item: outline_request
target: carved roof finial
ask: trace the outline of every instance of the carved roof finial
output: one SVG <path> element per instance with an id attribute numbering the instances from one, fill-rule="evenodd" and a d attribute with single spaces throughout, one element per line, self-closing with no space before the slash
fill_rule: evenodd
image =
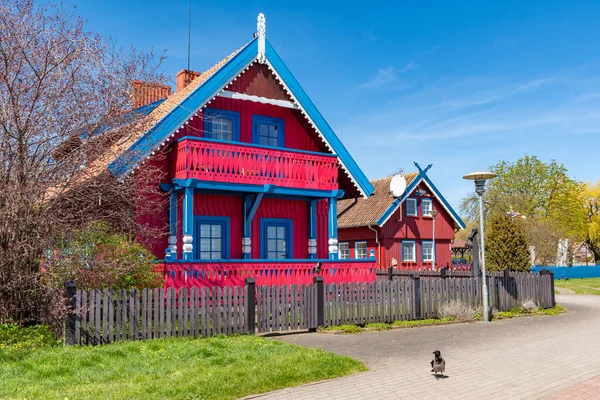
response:
<path id="1" fill-rule="evenodd" d="M 265 53 L 266 23 L 266 19 L 264 13 L 259 13 L 257 19 L 258 46 L 258 53 L 257 58 L 260 63 L 265 63 L 266 59 Z"/>

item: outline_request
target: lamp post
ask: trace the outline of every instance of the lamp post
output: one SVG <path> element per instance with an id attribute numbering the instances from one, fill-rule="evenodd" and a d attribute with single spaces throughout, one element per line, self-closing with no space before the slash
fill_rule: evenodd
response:
<path id="1" fill-rule="evenodd" d="M 433 209 L 429 212 L 432 218 L 432 269 L 435 270 L 436 253 L 435 236 L 435 219 L 439 212 L 436 210 L 432 208 Z"/>
<path id="2" fill-rule="evenodd" d="M 481 253 L 481 264 L 483 287 L 482 289 L 483 293 L 483 305 L 484 321 L 489 322 L 488 299 L 489 301 L 485 263 L 484 231 L 483 195 L 485 192 L 485 184 L 487 180 L 495 178 L 497 175 L 491 172 L 474 172 L 463 176 L 463 179 L 469 180 L 473 180 L 475 183 L 476 192 L 479 196 L 480 214 L 480 231 Z"/>

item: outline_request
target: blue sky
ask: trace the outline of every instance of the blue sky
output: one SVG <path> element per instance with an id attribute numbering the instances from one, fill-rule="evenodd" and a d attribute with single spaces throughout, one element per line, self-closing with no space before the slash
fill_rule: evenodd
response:
<path id="1" fill-rule="evenodd" d="M 349 2 L 217 1 L 208 2 L 192 0 L 192 70 L 202 71 L 251 39 L 256 27 L 256 13 L 264 12 L 267 20 L 267 37 L 370 179 L 384 177 L 401 168 L 407 172 L 415 170 L 413 161 L 434 166 L 428 174 L 447 199 L 455 206 L 472 188 L 472 183 L 460 179 L 466 172 L 485 169 L 502 159 L 514 161 L 526 154 L 535 155 L 545 161 L 555 159 L 566 166 L 574 178 L 591 182 L 600 179 L 600 164 L 596 157 L 600 143 L 600 1 L 413 1 L 353 3 Z M 188 1 L 71 1 L 92 30 L 115 39 L 122 46 L 133 45 L 142 50 L 168 50 L 164 69 L 171 77 L 187 65 Z"/>

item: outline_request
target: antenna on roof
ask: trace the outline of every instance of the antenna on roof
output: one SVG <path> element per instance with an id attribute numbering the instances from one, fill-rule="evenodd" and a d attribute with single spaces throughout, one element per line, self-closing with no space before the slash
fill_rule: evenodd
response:
<path id="1" fill-rule="evenodd" d="M 191 71 L 190 70 L 191 47 L 191 28 L 192 6 L 192 0 L 189 0 L 189 4 L 188 29 L 188 54 L 187 67 L 187 71 Z M 190 76 L 189 72 L 186 75 L 186 80 L 189 85 L 190 77 Z"/>

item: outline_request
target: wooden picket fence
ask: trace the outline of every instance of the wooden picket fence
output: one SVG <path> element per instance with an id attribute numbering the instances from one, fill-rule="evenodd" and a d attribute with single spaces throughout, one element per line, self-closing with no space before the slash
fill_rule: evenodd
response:
<path id="1" fill-rule="evenodd" d="M 65 343 L 84 345 L 103 344 L 121 340 L 145 340 L 172 337 L 203 337 L 220 334 L 262 333 L 306 329 L 314 330 L 319 326 L 381 322 L 388 323 L 398 320 L 411 320 L 440 317 L 440 306 L 452 300 L 458 300 L 477 309 L 482 305 L 482 278 L 422 278 L 414 276 L 410 279 L 381 280 L 374 282 L 324 284 L 322 277 L 316 277 L 314 284 L 258 286 L 250 278 L 244 287 L 182 288 L 131 290 L 76 290 L 73 286 L 66 288 L 72 311 L 66 320 Z M 490 308 L 505 312 L 518 306 L 525 300 L 530 299 L 542 308 L 555 306 L 552 274 L 498 274 L 487 277 Z"/>

